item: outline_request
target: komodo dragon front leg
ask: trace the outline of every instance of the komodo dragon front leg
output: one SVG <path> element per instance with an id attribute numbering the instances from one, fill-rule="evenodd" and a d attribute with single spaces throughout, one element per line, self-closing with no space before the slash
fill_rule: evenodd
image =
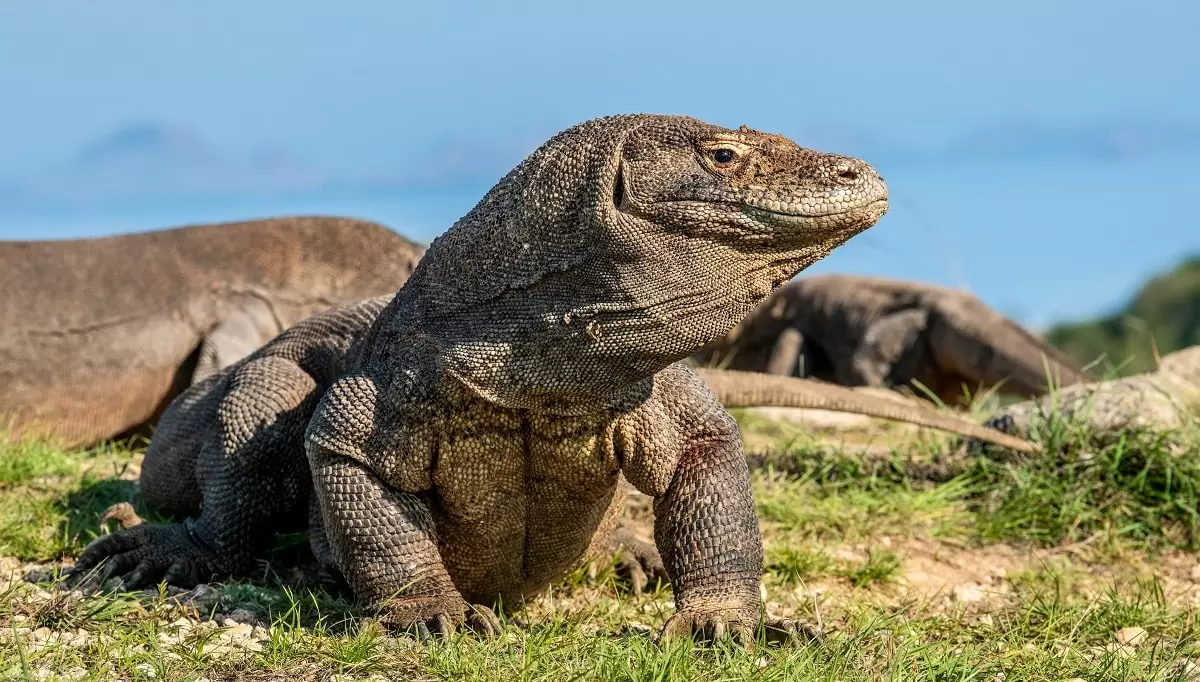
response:
<path id="1" fill-rule="evenodd" d="M 928 312 L 920 308 L 911 308 L 889 313 L 871 323 L 851 357 L 847 370 L 849 376 L 839 377 L 839 383 L 851 385 L 895 387 L 906 384 L 910 379 L 922 375 L 921 369 L 928 361 L 923 336 L 928 323 Z"/>
<path id="2" fill-rule="evenodd" d="M 623 445 L 623 472 L 635 487 L 654 498 L 655 513 L 654 538 L 673 591 L 676 611 L 661 631 L 665 639 L 694 633 L 702 639 L 719 639 L 728 634 L 748 644 L 764 615 L 759 589 L 763 558 L 763 547 L 738 425 L 703 382 L 690 371 L 677 365 L 659 374 L 653 394 L 666 415 L 643 416 L 651 410 L 641 410 L 619 427 L 618 442 Z M 802 631 L 811 636 L 815 634 L 794 620 L 767 618 L 765 624 L 769 638 L 777 639 Z M 663 428 L 662 424 L 677 424 L 678 432 Z"/>
<path id="3" fill-rule="evenodd" d="M 428 434 L 421 432 L 421 425 L 439 423 L 435 414 L 427 421 L 412 412 L 402 415 L 382 404 L 377 380 L 369 375 L 352 374 L 339 379 L 324 397 L 309 426 L 307 453 L 323 524 L 322 538 L 356 597 L 371 608 L 383 625 L 399 630 L 414 629 L 420 638 L 453 632 L 460 624 L 487 635 L 501 631 L 496 614 L 484 605 L 469 604 L 457 589 L 441 557 L 430 501 L 419 491 L 431 491 L 434 464 Z"/>
<path id="4" fill-rule="evenodd" d="M 190 413 L 168 416 L 177 438 L 154 437 L 147 455 L 148 468 L 143 472 L 142 487 L 153 506 L 178 514 L 195 513 L 202 498 L 198 517 L 170 524 L 140 524 L 96 539 L 86 547 L 70 574 L 69 581 L 76 585 L 101 566 L 101 582 L 120 576 L 125 589 L 136 589 L 162 581 L 179 586 L 191 586 L 217 576 L 245 574 L 276 532 L 292 527 L 304 528 L 312 483 L 303 456 L 303 431 L 319 397 L 314 380 L 294 363 L 275 357 L 262 357 L 236 368 L 225 380 L 229 382 L 227 391 L 194 392 L 200 401 L 180 400 L 171 409 Z M 206 422 L 215 413 L 216 429 Z"/>

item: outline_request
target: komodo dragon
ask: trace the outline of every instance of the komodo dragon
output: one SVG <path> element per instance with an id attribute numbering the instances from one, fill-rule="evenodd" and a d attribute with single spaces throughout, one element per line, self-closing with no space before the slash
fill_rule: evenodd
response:
<path id="1" fill-rule="evenodd" d="M 308 516 L 303 492 L 314 489 L 322 547 L 358 597 L 385 625 L 426 635 L 463 625 L 490 634 L 499 626 L 491 604 L 513 609 L 576 565 L 620 511 L 616 491 L 621 477 L 655 499 L 656 540 L 678 607 L 663 635 L 731 633 L 744 642 L 761 616 L 762 546 L 736 424 L 699 377 L 680 361 L 727 332 L 778 285 L 879 219 L 887 210 L 886 185 L 870 166 L 858 159 L 802 149 L 786 138 L 743 128 L 731 130 L 679 116 L 623 115 L 587 121 L 555 135 L 501 180 L 467 215 L 434 241 L 410 278 L 359 341 L 349 366 L 326 390 L 297 359 L 254 355 L 227 376 L 228 392 L 217 404 L 172 407 L 218 413 L 223 438 L 202 449 L 194 471 L 202 503 L 198 517 L 179 524 L 135 526 L 97 539 L 81 554 L 70 579 L 77 580 L 104 561 L 103 577 L 121 576 L 128 587 L 159 581 L 185 583 L 201 575 L 239 571 L 275 529 Z M 272 455 L 297 450 L 303 442 L 309 465 Z M 796 622 L 771 619 L 775 631 L 796 631 Z"/>
<path id="2" fill-rule="evenodd" d="M 10 435 L 52 437 L 65 446 L 83 446 L 127 434 L 151 423 L 184 387 L 239 359 L 293 323 L 331 305 L 395 291 L 405 281 L 425 249 L 380 224 L 359 220 L 330 217 L 291 217 L 235 223 L 200 225 L 94 239 L 0 242 L 0 434 L 11 425 Z"/>
<path id="3" fill-rule="evenodd" d="M 964 403 L 963 384 L 972 389 L 996 388 L 999 393 L 1031 398 L 1047 393 L 1047 365 L 1057 385 L 1069 385 L 1090 379 L 1070 358 L 966 292 L 935 285 L 878 278 L 835 274 L 800 278 L 781 287 L 725 337 L 693 356 L 697 363 L 772 374 L 808 376 L 848 386 L 909 387 L 915 378 L 947 404 Z"/>

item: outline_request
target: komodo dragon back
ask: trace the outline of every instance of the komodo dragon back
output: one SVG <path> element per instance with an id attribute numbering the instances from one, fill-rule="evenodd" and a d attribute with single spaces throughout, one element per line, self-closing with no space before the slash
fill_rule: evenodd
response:
<path id="1" fill-rule="evenodd" d="M 155 419 L 185 386 L 244 356 L 293 323 L 333 304 L 393 292 L 405 281 L 425 249 L 378 223 L 338 217 L 288 217 L 232 223 L 200 225 L 90 239 L 0 242 L 0 429 L 10 420 L 17 436 L 48 436 L 68 446 L 86 445 L 118 436 Z"/>
<path id="2" fill-rule="evenodd" d="M 987 306 L 976 297 L 966 292 L 939 288 L 930 290 L 926 297 L 935 316 L 930 324 L 929 341 L 933 356 L 943 369 L 963 377 L 972 377 L 976 382 L 985 386 L 999 385 L 1002 392 L 1027 398 L 1043 395 L 1054 386 L 1068 386 L 1092 380 L 1074 360 L 1018 324 Z"/>

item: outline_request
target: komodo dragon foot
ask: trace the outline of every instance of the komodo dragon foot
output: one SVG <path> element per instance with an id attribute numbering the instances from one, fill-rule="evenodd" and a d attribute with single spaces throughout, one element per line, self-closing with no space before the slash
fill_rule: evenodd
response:
<path id="1" fill-rule="evenodd" d="M 796 640 L 820 643 L 824 641 L 824 634 L 821 629 L 793 619 L 765 617 L 761 622 L 754 614 L 731 608 L 726 610 L 714 610 L 701 613 L 677 613 L 668 619 L 661 633 L 659 641 L 665 643 L 690 636 L 696 641 L 705 643 L 717 641 L 729 636 L 737 643 L 751 648 L 756 640 L 755 634 L 756 624 L 762 627 L 762 638 L 765 642 L 780 644 Z"/>
<path id="2" fill-rule="evenodd" d="M 434 636 L 449 636 L 461 625 L 471 631 L 488 637 L 498 635 L 502 630 L 501 622 L 493 610 L 483 605 L 469 603 L 455 595 L 451 597 L 439 597 L 429 596 L 397 598 L 384 603 L 377 611 L 376 620 L 388 630 L 413 632 L 420 641 L 428 641 Z"/>
<path id="3" fill-rule="evenodd" d="M 76 586 L 95 576 L 95 569 L 99 569 L 98 584 L 102 585 L 115 577 L 121 578 L 121 589 L 136 590 L 161 582 L 188 589 L 215 576 L 233 574 L 246 563 L 234 554 L 212 550 L 189 528 L 190 520 L 182 523 L 162 524 L 138 524 L 93 540 L 84 550 L 72 569 L 67 573 L 67 585 Z"/>
<path id="4" fill-rule="evenodd" d="M 605 561 L 611 561 L 617 578 L 635 593 L 640 593 L 656 581 L 665 586 L 669 584 L 669 579 L 661 556 L 654 544 L 641 539 L 627 526 L 628 520 L 623 519 L 622 524 L 614 531 L 605 544 L 603 551 L 588 562 L 588 577 L 594 581 Z"/>

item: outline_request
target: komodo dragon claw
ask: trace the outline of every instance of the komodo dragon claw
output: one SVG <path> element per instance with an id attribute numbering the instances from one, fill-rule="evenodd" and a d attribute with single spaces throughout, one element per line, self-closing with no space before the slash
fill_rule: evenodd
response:
<path id="1" fill-rule="evenodd" d="M 690 635 L 700 642 L 709 643 L 730 637 L 734 642 L 752 649 L 755 643 L 753 619 L 749 619 L 738 609 L 719 609 L 708 612 L 679 612 L 670 617 L 660 633 L 659 642 L 665 644 Z M 763 641 L 778 644 L 800 640 L 819 643 L 824 642 L 824 634 L 820 629 L 793 619 L 775 618 L 766 618 L 758 624 L 762 626 Z"/>
<path id="2" fill-rule="evenodd" d="M 218 574 L 229 574 L 235 572 L 236 562 L 202 545 L 189 530 L 185 524 L 177 523 L 159 525 L 142 523 L 98 538 L 89 543 L 67 575 L 67 585 L 76 586 L 93 577 L 94 569 L 99 569 L 98 584 L 102 585 L 113 578 L 121 578 L 121 590 L 137 590 L 161 582 L 185 588 L 192 587 Z"/>
<path id="3" fill-rule="evenodd" d="M 127 529 L 144 523 L 144 521 L 136 512 L 130 503 L 126 502 L 120 502 L 109 507 L 102 513 L 99 524 L 103 525 L 111 520 L 116 520 L 122 529 Z"/>
<path id="4" fill-rule="evenodd" d="M 391 600 L 377 610 L 376 620 L 388 630 L 413 632 L 420 641 L 424 642 L 436 637 L 445 637 L 455 632 L 457 626 L 462 625 L 471 631 L 489 637 L 499 635 L 502 630 L 502 624 L 493 610 L 483 605 L 469 604 L 460 598 L 424 597 L 410 597 Z"/>
<path id="5" fill-rule="evenodd" d="M 669 584 L 669 579 L 661 556 L 654 544 L 640 539 L 626 525 L 621 525 L 612 534 L 607 543 L 607 550 L 610 554 L 617 578 L 627 585 L 632 592 L 640 593 L 656 581 L 665 586 Z M 603 560 L 598 556 L 588 562 L 588 577 L 595 581 Z"/>

